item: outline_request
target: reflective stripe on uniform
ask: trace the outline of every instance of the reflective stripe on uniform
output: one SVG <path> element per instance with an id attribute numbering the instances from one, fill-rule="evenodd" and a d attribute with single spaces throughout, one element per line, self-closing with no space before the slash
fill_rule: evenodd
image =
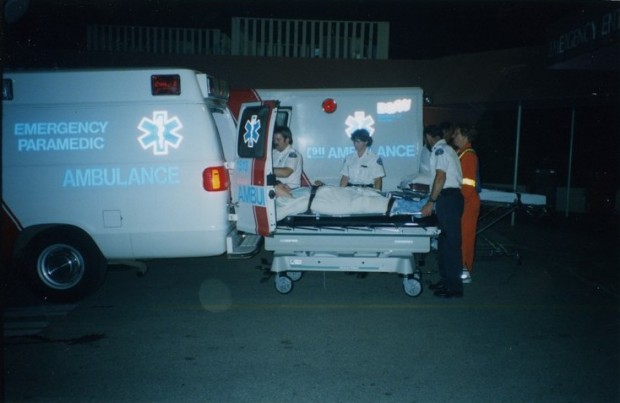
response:
<path id="1" fill-rule="evenodd" d="M 462 184 L 464 185 L 473 186 L 471 187 L 476 187 L 476 181 L 474 179 L 464 178 L 463 177 Z"/>

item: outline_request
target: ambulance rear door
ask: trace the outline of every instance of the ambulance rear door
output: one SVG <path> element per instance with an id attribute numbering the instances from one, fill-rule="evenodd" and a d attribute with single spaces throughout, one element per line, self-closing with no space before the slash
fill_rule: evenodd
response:
<path id="1" fill-rule="evenodd" d="M 261 102 L 243 104 L 240 111 L 237 130 L 237 159 L 234 165 L 235 173 L 234 177 L 236 190 L 233 194 L 233 203 L 237 217 L 237 229 L 245 232 L 267 236 L 275 230 L 276 226 L 275 201 L 275 178 L 272 165 L 272 139 L 278 104 L 276 101 L 263 101 Z"/>

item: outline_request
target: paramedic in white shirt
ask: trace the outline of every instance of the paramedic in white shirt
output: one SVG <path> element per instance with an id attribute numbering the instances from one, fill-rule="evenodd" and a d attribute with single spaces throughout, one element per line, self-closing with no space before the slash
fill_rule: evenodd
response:
<path id="1" fill-rule="evenodd" d="M 462 183 L 462 173 L 460 161 L 454 149 L 444 141 L 442 130 L 437 126 L 432 125 L 424 129 L 425 140 L 431 148 L 430 164 L 432 179 L 430 196 L 427 203 L 422 207 L 422 216 L 430 216 L 434 210 L 440 232 L 438 243 L 439 260 L 438 265 L 441 279 L 428 287 L 433 290 L 435 296 L 446 298 L 463 297 L 461 241 L 461 218 L 464 207 L 464 202 L 460 187 Z"/>
<path id="2" fill-rule="evenodd" d="M 300 187 L 301 183 L 301 178 L 303 167 L 302 155 L 292 147 L 293 141 L 291 130 L 287 127 L 281 126 L 274 129 L 273 146 L 272 157 L 275 176 L 279 182 L 294 188 Z"/>
<path id="3" fill-rule="evenodd" d="M 367 149 L 372 145 L 373 140 L 368 131 L 364 129 L 359 129 L 352 133 L 351 138 L 354 144 L 355 152 L 346 157 L 341 172 L 340 186 L 351 186 L 370 187 L 380 191 L 382 188 L 382 178 L 386 175 L 381 158 L 372 153 Z"/>

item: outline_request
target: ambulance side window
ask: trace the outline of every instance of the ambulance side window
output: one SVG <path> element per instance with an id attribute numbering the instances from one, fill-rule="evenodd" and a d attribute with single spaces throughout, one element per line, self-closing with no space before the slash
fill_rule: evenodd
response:
<path id="1" fill-rule="evenodd" d="M 275 127 L 282 127 L 280 126 L 290 127 L 290 123 L 292 112 L 292 108 L 290 107 L 279 107 L 276 118 L 276 122 Z"/>
<path id="2" fill-rule="evenodd" d="M 265 157 L 266 151 L 272 148 L 266 146 L 266 135 L 265 130 L 267 126 L 270 110 L 268 106 L 253 106 L 245 109 L 240 119 L 237 144 L 237 151 L 240 158 L 253 158 L 260 159 Z"/>

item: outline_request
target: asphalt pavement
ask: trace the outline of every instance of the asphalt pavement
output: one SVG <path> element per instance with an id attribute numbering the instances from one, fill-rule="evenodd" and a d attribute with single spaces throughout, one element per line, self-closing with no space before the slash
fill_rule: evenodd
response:
<path id="1" fill-rule="evenodd" d="M 146 275 L 139 277 L 131 267 L 112 267 L 101 290 L 77 304 L 54 305 L 37 301 L 18 284 L 11 287 L 4 319 L 4 385 L 6 402 L 460 402 L 620 402 L 620 348 L 618 216 L 531 217 L 518 215 L 514 227 L 507 218 L 478 236 L 478 255 L 472 283 L 465 285 L 465 298 L 449 300 L 435 298 L 429 290 L 414 298 L 407 296 L 397 275 L 370 273 L 365 279 L 339 272 L 307 272 L 288 295 L 278 294 L 266 268 L 270 255 L 266 251 L 248 260 L 231 260 L 224 257 L 153 260 Z M 437 280 L 435 252 L 424 257 L 421 269 L 424 283 Z"/>

